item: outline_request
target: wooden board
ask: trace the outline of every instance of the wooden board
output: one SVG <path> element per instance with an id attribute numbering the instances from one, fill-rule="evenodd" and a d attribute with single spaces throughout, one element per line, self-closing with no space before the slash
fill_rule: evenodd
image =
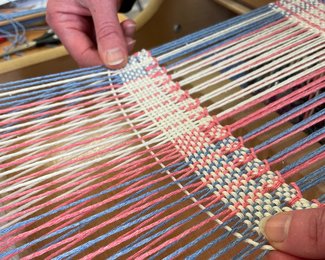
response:
<path id="1" fill-rule="evenodd" d="M 241 2 L 254 9 L 268 4 L 276 1 L 272 0 L 238 0 L 238 2 Z"/>

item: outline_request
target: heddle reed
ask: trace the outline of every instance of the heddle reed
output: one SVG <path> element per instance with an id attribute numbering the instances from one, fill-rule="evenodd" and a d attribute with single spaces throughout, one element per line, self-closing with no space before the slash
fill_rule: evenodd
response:
<path id="1" fill-rule="evenodd" d="M 263 257 L 271 248 L 259 230 L 259 222 L 263 217 L 285 211 L 323 206 L 325 173 L 324 118 L 325 54 L 324 22 L 325 6 L 324 1 L 290 1 L 282 0 L 275 3 L 156 48 L 149 52 L 144 50 L 131 56 L 127 68 L 117 71 L 110 71 L 102 67 L 90 68 L 0 85 L 0 258 L 55 259 L 129 258 L 133 259 L 188 258 L 228 258 Z"/>

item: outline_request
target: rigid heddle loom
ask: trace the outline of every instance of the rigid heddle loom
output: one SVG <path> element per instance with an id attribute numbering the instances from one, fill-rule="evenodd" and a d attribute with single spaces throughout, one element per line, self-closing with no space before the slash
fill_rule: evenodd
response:
<path id="1" fill-rule="evenodd" d="M 325 112 L 324 104 L 325 92 L 325 2 L 321 0 L 282 0 L 249 13 L 237 17 L 148 51 L 144 50 L 131 56 L 125 68 L 115 71 L 102 67 L 86 68 L 63 73 L 1 84 L 0 93 L 0 259 L 153 259 L 262 258 L 272 249 L 259 229 L 260 219 L 282 211 L 299 210 L 324 206 L 325 174 L 324 158 Z"/>

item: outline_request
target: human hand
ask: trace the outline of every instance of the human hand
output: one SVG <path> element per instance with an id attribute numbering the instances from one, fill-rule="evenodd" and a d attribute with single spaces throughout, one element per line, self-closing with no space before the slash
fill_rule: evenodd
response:
<path id="1" fill-rule="evenodd" d="M 122 0 L 48 0 L 46 18 L 48 23 L 56 33 L 71 55 L 81 67 L 85 67 L 103 64 L 112 69 L 122 68 L 127 62 L 127 54 L 133 49 L 135 42 L 133 38 L 135 31 L 135 23 L 129 19 L 120 24 L 118 19 L 117 12 Z"/>
<path id="2" fill-rule="evenodd" d="M 270 243 L 276 250 L 269 253 L 267 259 L 274 260 L 314 259 L 325 259 L 325 208 L 318 208 L 316 209 L 302 210 L 280 213 L 268 219 L 263 219 L 260 225 L 262 231 Z"/>

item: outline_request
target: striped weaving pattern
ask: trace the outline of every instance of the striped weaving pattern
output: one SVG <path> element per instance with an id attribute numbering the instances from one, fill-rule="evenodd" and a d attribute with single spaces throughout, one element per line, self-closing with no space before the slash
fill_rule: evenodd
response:
<path id="1" fill-rule="evenodd" d="M 131 56 L 125 69 L 114 71 L 101 67 L 88 68 L 9 83 L 0 84 L 0 259 L 170 259 L 263 258 L 272 248 L 258 229 L 261 218 L 285 211 L 323 207 L 325 200 L 325 144 L 325 110 L 324 106 L 325 92 L 325 2 L 320 0 L 282 0 L 148 51 L 143 50 Z"/>

